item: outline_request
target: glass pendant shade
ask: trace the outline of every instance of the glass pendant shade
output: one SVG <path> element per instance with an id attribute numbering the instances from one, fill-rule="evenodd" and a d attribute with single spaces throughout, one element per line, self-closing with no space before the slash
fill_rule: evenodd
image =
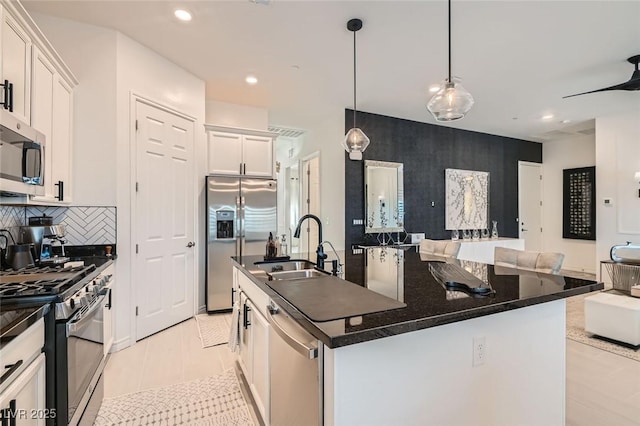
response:
<path id="1" fill-rule="evenodd" d="M 362 154 L 369 144 L 370 140 L 363 131 L 359 128 L 354 127 L 349 130 L 346 135 L 344 139 L 342 144 L 346 151 L 349 152 L 349 158 L 352 160 L 362 160 L 363 157 Z"/>
<path id="2" fill-rule="evenodd" d="M 445 80 L 440 89 L 430 100 L 426 106 L 429 111 L 437 121 L 442 122 L 455 121 L 463 118 L 470 110 L 474 104 L 474 100 L 471 94 L 457 81 L 454 78 L 452 82 Z"/>

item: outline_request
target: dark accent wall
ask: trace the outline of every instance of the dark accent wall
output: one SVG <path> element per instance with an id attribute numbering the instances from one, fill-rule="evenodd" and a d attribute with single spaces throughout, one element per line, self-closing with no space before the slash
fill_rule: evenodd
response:
<path id="1" fill-rule="evenodd" d="M 365 160 L 373 160 L 399 162 L 404 164 L 405 226 L 406 232 L 424 232 L 429 239 L 450 239 L 450 233 L 445 230 L 445 169 L 449 168 L 489 172 L 489 221 L 497 219 L 499 235 L 507 237 L 518 237 L 518 161 L 542 162 L 542 144 L 533 142 L 412 121 L 364 112 L 357 112 L 357 124 L 371 140 L 370 144 L 363 156 Z M 345 248 L 352 244 L 372 242 L 376 238 L 365 237 L 363 225 L 353 225 L 353 219 L 365 219 L 364 200 L 364 161 L 351 161 L 345 152 Z M 353 109 L 345 111 L 345 134 L 353 123 Z"/>

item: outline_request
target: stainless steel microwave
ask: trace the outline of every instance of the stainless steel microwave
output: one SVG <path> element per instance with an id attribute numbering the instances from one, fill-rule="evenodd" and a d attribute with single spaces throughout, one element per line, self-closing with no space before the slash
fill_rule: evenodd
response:
<path id="1" fill-rule="evenodd" d="M 7 111 L 0 109 L 0 192 L 6 193 L 36 195 L 44 195 L 44 150 L 45 136 L 41 133 L 17 119 Z"/>

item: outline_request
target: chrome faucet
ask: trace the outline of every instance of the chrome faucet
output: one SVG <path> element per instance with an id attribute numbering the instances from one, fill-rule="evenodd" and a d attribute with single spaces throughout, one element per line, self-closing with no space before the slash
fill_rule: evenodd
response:
<path id="1" fill-rule="evenodd" d="M 316 221 L 318 225 L 318 240 L 320 243 L 317 247 L 316 252 L 317 256 L 316 261 L 316 267 L 320 269 L 324 269 L 324 261 L 327 257 L 327 254 L 324 252 L 322 244 L 322 225 L 320 219 L 316 216 L 312 214 L 306 214 L 299 219 L 298 223 L 293 235 L 296 239 L 300 237 L 301 226 L 304 220 L 308 219 L 312 219 Z"/>

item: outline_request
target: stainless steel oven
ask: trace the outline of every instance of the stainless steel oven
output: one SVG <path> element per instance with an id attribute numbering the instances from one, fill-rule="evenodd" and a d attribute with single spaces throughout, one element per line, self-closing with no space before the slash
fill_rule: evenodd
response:
<path id="1" fill-rule="evenodd" d="M 103 396 L 103 383 L 101 377 L 106 361 L 104 346 L 105 345 L 103 315 L 104 309 L 110 309 L 111 291 L 108 285 L 111 276 L 103 273 L 92 282 L 101 281 L 101 285 L 90 285 L 71 299 L 82 307 L 68 318 L 58 318 L 56 325 L 56 359 L 57 367 L 56 390 L 57 406 L 67 410 L 59 415 L 58 423 L 74 425 L 81 424 L 93 424 L 97 413 L 95 401 L 98 409 Z"/>
<path id="2" fill-rule="evenodd" d="M 68 408 L 69 424 L 76 424 L 82 414 L 82 410 L 94 390 L 95 383 L 91 383 L 104 360 L 104 344 L 103 325 L 101 319 L 104 302 L 107 295 L 103 294 L 95 298 L 91 304 L 84 307 L 78 312 L 65 324 L 66 342 L 67 378 Z"/>
<path id="3" fill-rule="evenodd" d="M 104 317 L 111 316 L 111 287 L 115 270 L 113 263 L 109 261 L 97 271 L 96 265 L 63 267 L 57 266 L 44 266 L 25 268 L 17 271 L 11 270 L 0 271 L 0 310 L 5 306 L 31 306 L 51 304 L 51 314 L 45 318 L 46 396 L 47 408 L 55 409 L 56 417 L 47 419 L 47 426 L 56 426 L 93 424 L 103 395 L 101 378 L 106 360 Z"/>

